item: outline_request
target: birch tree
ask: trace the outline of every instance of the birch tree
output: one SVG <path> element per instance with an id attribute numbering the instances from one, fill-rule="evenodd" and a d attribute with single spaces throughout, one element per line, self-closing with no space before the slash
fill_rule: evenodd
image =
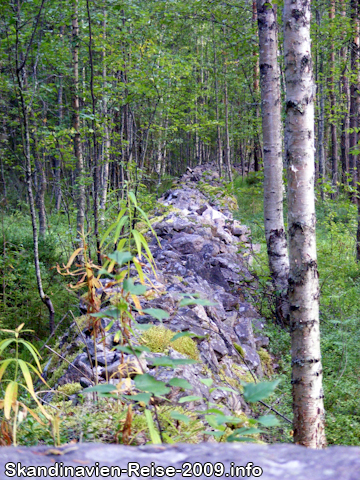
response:
<path id="1" fill-rule="evenodd" d="M 277 29 L 276 6 L 271 4 L 266 0 L 257 0 L 257 13 L 259 36 L 259 58 L 260 70 L 263 143 L 264 177 L 264 214 L 265 232 L 269 262 L 269 266 L 274 286 L 279 293 L 276 306 L 277 316 L 281 323 L 287 322 L 289 312 L 287 296 L 289 265 L 287 246 L 283 215 L 283 187 L 282 134 L 280 80 L 280 74 L 277 59 L 278 44 Z"/>
<path id="2" fill-rule="evenodd" d="M 324 428 L 324 413 L 319 322 L 319 288 L 317 264 L 315 228 L 314 167 L 314 97 L 315 91 L 312 65 L 310 35 L 310 1 L 303 2 L 299 0 L 285 0 L 284 9 L 284 46 L 286 93 L 286 158 L 288 165 L 288 214 L 290 270 L 289 277 L 289 288 L 292 370 L 294 426 L 294 439 L 295 443 L 314 448 L 323 448 L 326 443 Z"/>

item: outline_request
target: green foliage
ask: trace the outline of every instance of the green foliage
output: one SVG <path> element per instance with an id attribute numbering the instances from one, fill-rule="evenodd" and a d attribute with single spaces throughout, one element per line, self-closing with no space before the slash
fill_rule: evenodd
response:
<path id="1" fill-rule="evenodd" d="M 36 331 L 36 337 L 31 331 L 27 334 L 29 339 L 31 336 L 33 340 L 48 337 L 48 310 L 39 297 L 37 286 L 33 256 L 33 240 L 30 222 L 19 213 L 5 216 L 3 211 L 2 246 L 2 255 L 0 259 L 0 272 L 2 287 L 0 294 L 0 325 L 15 329 L 19 321 L 24 321 L 30 330 Z M 78 301 L 75 296 L 64 288 L 65 283 L 52 268 L 57 262 L 62 260 L 65 254 L 62 243 L 54 232 L 39 239 L 39 252 L 40 266 L 44 289 L 49 294 L 55 309 L 55 323 L 62 318 L 70 307 L 76 313 Z M 57 229 L 62 230 L 61 223 Z"/>
<path id="2" fill-rule="evenodd" d="M 327 440 L 329 444 L 360 445 L 360 410 L 358 380 L 360 360 L 358 319 L 360 315 L 359 305 L 360 285 L 360 268 L 355 259 L 355 243 L 357 223 L 357 209 L 345 195 L 340 195 L 336 202 L 326 197 L 324 202 L 319 200 L 316 204 L 317 216 L 317 243 L 321 293 L 320 300 L 321 341 L 325 400 Z M 268 319 L 265 332 L 270 338 L 269 350 L 278 366 L 275 377 L 282 380 L 277 390 L 279 395 L 270 397 L 270 401 L 275 401 L 279 396 L 282 400 L 278 409 L 291 420 L 292 413 L 290 335 L 273 324 L 274 317 L 272 308 L 266 307 L 265 295 L 268 291 L 269 278 L 264 238 L 263 234 L 262 193 L 238 177 L 235 181 L 235 189 L 239 199 L 239 215 L 242 222 L 251 226 L 253 240 L 262 243 L 262 253 L 257 256 L 252 268 L 259 277 L 260 285 L 258 304 Z M 272 430 L 268 441 L 291 441 L 291 427 L 281 420 L 281 425 Z"/>
<path id="3" fill-rule="evenodd" d="M 35 392 L 31 373 L 35 373 L 36 378 L 41 380 L 41 368 L 39 360 L 40 356 L 37 350 L 32 344 L 21 338 L 21 333 L 26 333 L 28 330 L 23 330 L 24 324 L 20 324 L 15 330 L 2 329 L 1 331 L 11 335 L 0 342 L 0 355 L 2 356 L 4 351 L 10 347 L 15 348 L 15 355 L 0 362 L 0 385 L 5 392 L 4 397 L 0 402 L 0 408 L 3 412 L 5 420 L 12 423 L 12 443 L 17 446 L 17 432 L 18 426 L 22 419 L 29 413 L 37 422 L 42 423 L 37 413 L 23 402 L 19 400 L 19 387 L 25 390 L 36 403 L 38 408 L 48 421 L 53 421 L 53 417 L 47 413 L 41 404 Z M 20 348 L 25 349 L 30 353 L 30 357 L 35 362 L 36 368 L 30 362 L 26 362 L 19 358 Z M 18 381 L 21 376 L 24 383 Z M 7 384 L 6 389 L 3 383 Z M 22 416 L 20 413 L 22 408 Z"/>

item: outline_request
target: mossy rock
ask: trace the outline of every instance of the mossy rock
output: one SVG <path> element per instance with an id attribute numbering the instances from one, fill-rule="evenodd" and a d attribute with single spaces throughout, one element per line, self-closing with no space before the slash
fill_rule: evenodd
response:
<path id="1" fill-rule="evenodd" d="M 260 348 L 257 353 L 259 355 L 263 371 L 266 376 L 271 377 L 274 373 L 272 362 L 272 359 L 268 351 L 263 348 Z"/>
<path id="2" fill-rule="evenodd" d="M 68 397 L 75 394 L 80 392 L 82 389 L 80 383 L 76 382 L 72 383 L 69 383 L 62 385 L 58 387 L 55 394 L 53 398 L 53 402 L 54 401 L 68 400 Z"/>
<path id="3" fill-rule="evenodd" d="M 172 342 L 172 338 L 176 335 L 174 332 L 162 326 L 155 326 L 144 332 L 140 338 L 140 342 L 150 348 L 151 352 L 162 353 L 167 353 L 169 347 L 190 358 L 195 360 L 199 360 L 199 353 L 196 342 L 189 337 L 181 337 Z"/>

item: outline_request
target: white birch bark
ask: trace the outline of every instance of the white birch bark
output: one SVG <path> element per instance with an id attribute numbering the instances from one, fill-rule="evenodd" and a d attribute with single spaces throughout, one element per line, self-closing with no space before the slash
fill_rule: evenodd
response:
<path id="1" fill-rule="evenodd" d="M 283 176 L 281 103 L 280 86 L 280 73 L 277 58 L 278 45 L 277 30 L 276 6 L 272 5 L 266 0 L 257 0 L 257 13 L 259 36 L 259 57 L 261 92 L 262 125 L 263 135 L 264 187 L 264 222 L 270 272 L 275 289 L 278 293 L 276 305 L 276 311 L 279 324 L 288 323 L 289 307 L 287 296 L 289 267 L 289 261 L 283 215 Z"/>
<path id="2" fill-rule="evenodd" d="M 315 223 L 314 172 L 314 96 L 315 92 L 312 68 L 310 33 L 310 1 L 285 0 L 284 9 L 284 43 L 286 94 L 286 157 L 288 164 L 288 216 L 290 271 L 289 278 L 290 323 L 292 343 L 291 353 L 292 361 L 293 406 L 294 416 L 294 443 L 313 448 L 323 448 L 326 442 L 324 428 L 324 414 L 319 322 L 319 289 L 316 250 Z"/>

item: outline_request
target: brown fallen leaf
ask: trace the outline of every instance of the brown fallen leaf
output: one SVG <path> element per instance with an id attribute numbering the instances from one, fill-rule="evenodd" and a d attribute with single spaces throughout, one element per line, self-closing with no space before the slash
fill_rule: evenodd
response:
<path id="1" fill-rule="evenodd" d="M 52 448 L 48 450 L 43 454 L 45 455 L 64 455 L 78 449 L 79 448 L 75 446 L 71 446 L 60 450 L 61 449 Z"/>

